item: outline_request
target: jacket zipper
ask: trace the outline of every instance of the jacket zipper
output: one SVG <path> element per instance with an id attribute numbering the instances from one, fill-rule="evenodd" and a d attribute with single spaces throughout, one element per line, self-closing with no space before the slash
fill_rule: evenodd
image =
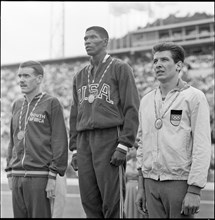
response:
<path id="1" fill-rule="evenodd" d="M 159 150 L 159 130 L 157 130 L 157 145 L 156 143 L 157 147 L 157 149 L 156 162 L 158 160 Z M 158 181 L 160 181 L 160 172 L 158 175 Z"/>
<path id="2" fill-rule="evenodd" d="M 25 136 L 24 134 L 23 144 L 24 148 L 24 152 L 22 160 L 22 166 L 24 170 L 24 161 L 26 153 L 25 144 Z M 31 103 L 32 102 L 28 103 L 28 105 L 25 118 L 25 122 L 24 126 L 26 125 L 27 121 L 26 120 L 28 115 L 29 109 Z M 26 127 L 24 127 L 24 132 L 26 131 Z"/>

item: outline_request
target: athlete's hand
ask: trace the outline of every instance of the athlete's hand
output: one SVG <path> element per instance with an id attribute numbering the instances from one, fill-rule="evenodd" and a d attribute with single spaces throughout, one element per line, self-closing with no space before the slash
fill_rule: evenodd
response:
<path id="1" fill-rule="evenodd" d="M 73 153 L 71 163 L 71 165 L 75 171 L 78 171 L 77 156 L 77 153 Z"/>
<path id="2" fill-rule="evenodd" d="M 126 153 L 127 153 L 126 151 L 122 149 L 117 147 L 111 158 L 111 159 L 110 163 L 115 166 L 119 166 L 125 163 L 126 161 Z"/>
<path id="3" fill-rule="evenodd" d="M 137 194 L 136 198 L 135 203 L 139 212 L 146 217 L 147 217 L 148 213 L 148 211 L 146 205 L 146 201 L 145 190 L 143 189 L 138 188 Z"/>
<path id="4" fill-rule="evenodd" d="M 55 194 L 56 180 L 57 179 L 53 179 L 49 178 L 47 183 L 45 191 L 47 192 L 47 198 L 52 199 L 50 198 L 55 198 L 56 195 Z"/>
<path id="5" fill-rule="evenodd" d="M 8 177 L 8 185 L 10 190 L 12 190 L 12 177 Z"/>
<path id="6" fill-rule="evenodd" d="M 184 199 L 182 203 L 182 207 L 181 214 L 186 215 L 191 215 L 195 214 L 199 212 L 200 202 L 200 195 L 188 192 L 186 193 L 188 194 L 186 194 Z"/>

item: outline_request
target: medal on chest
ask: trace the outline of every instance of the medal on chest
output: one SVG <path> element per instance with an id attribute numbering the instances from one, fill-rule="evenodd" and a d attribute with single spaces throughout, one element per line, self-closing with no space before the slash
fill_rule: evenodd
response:
<path id="1" fill-rule="evenodd" d="M 90 95 L 89 93 L 88 100 L 88 101 L 91 105 L 93 103 L 96 98 L 96 95 L 92 93 L 92 90 L 91 92 L 89 88 Z M 98 83 L 98 89 L 99 87 L 99 86 L 105 74 L 109 68 L 113 61 L 113 58 L 106 68 L 103 73 Z M 90 70 L 88 70 L 88 88 L 90 84 Z M 92 83 L 94 83 L 95 79 L 93 79 Z"/>
<path id="2" fill-rule="evenodd" d="M 157 118 L 155 122 L 155 127 L 156 129 L 160 129 L 162 127 L 163 123 L 161 118 Z"/>
<path id="3" fill-rule="evenodd" d="M 95 99 L 95 96 L 92 94 L 90 94 L 88 98 L 88 101 L 89 103 L 93 103 Z"/>
<path id="4" fill-rule="evenodd" d="M 20 130 L 17 135 L 18 140 L 22 140 L 24 138 L 25 132 L 22 130 Z"/>
<path id="5" fill-rule="evenodd" d="M 180 91 L 178 92 L 169 105 L 165 110 L 163 114 L 159 117 L 158 116 L 158 111 L 155 100 L 156 90 L 155 92 L 154 99 L 154 103 L 155 117 L 156 119 L 154 125 L 157 130 L 161 129 L 163 125 L 163 123 L 162 119 L 168 110 L 169 110 L 173 103 L 176 99 L 180 93 Z"/>
<path id="6" fill-rule="evenodd" d="M 19 133 L 18 131 L 17 136 L 18 140 L 22 140 L 25 136 L 26 127 L 28 122 L 29 117 L 31 116 L 29 116 L 27 119 L 27 120 L 25 120 L 24 128 L 22 131 L 21 126 L 21 122 L 22 114 L 24 106 L 24 102 L 26 101 L 23 101 L 23 102 L 20 113 L 19 120 Z M 41 99 L 44 94 L 43 92 L 33 108 L 30 114 L 29 115 L 31 115 L 32 112 L 33 114 L 33 112 Z"/>

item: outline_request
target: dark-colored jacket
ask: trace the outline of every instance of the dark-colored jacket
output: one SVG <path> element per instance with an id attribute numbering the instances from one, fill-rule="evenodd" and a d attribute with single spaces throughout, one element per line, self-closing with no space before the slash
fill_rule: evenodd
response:
<path id="1" fill-rule="evenodd" d="M 70 118 L 70 140 L 69 147 L 71 151 L 76 149 L 76 138 L 78 132 L 95 129 L 101 129 L 115 127 L 119 126 L 121 129 L 119 136 L 118 142 L 128 147 L 132 147 L 135 140 L 139 122 L 138 121 L 139 97 L 132 70 L 128 64 L 118 59 L 113 58 L 109 56 L 104 63 L 102 63 L 96 73 L 95 82 L 92 84 L 92 77 L 89 73 L 89 80 L 88 77 L 88 73 L 92 68 L 92 64 L 88 65 L 75 75 L 73 83 L 73 103 L 71 107 Z M 90 92 L 97 94 L 93 103 L 89 103 L 88 99 Z M 105 70 L 106 70 L 103 79 L 102 76 Z M 101 83 L 99 82 L 102 77 Z"/>
<path id="2" fill-rule="evenodd" d="M 8 148 L 7 165 L 5 170 L 8 176 L 48 176 L 51 178 L 56 178 L 57 173 L 62 176 L 66 171 L 68 160 L 68 142 L 66 129 L 62 107 L 58 99 L 45 93 L 32 113 L 32 110 L 41 94 L 40 92 L 29 104 L 26 99 L 22 98 L 14 102 L 12 109 L 12 116 L 10 130 L 10 140 Z M 28 121 L 24 138 L 20 141 L 17 137 L 19 130 L 19 120 L 21 108 L 24 100 L 24 103 L 21 121 L 21 128 L 24 129 L 24 122 L 28 116 Z"/>

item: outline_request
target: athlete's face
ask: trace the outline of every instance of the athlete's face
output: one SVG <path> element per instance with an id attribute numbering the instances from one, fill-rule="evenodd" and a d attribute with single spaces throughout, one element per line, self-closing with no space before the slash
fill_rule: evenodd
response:
<path id="1" fill-rule="evenodd" d="M 90 31 L 86 31 L 84 39 L 85 43 L 85 48 L 88 55 L 93 56 L 94 56 L 101 53 L 101 52 L 105 51 L 107 44 L 107 39 L 103 38 L 94 30 L 88 30 Z"/>
<path id="2" fill-rule="evenodd" d="M 18 72 L 18 84 L 20 85 L 21 91 L 21 92 L 25 94 L 29 94 L 34 93 L 35 90 L 37 90 L 40 84 L 42 79 L 42 75 L 37 75 L 34 73 L 34 69 L 30 67 L 23 67 L 25 68 L 20 68 Z"/>
<path id="3" fill-rule="evenodd" d="M 174 61 L 172 55 L 170 51 L 159 51 L 154 54 L 153 64 L 153 68 L 155 73 L 158 80 L 163 83 L 171 81 L 172 77 L 173 78 L 177 76 L 181 68 L 182 62 L 180 61 L 176 63 Z"/>

